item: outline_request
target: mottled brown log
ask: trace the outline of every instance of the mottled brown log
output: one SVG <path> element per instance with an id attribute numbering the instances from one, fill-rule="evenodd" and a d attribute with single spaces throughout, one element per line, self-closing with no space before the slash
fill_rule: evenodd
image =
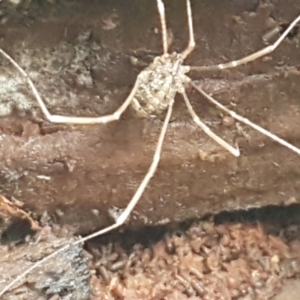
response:
<path id="1" fill-rule="evenodd" d="M 153 120 L 138 120 L 130 110 L 117 122 L 105 125 L 77 126 L 53 125 L 39 119 L 42 115 L 34 103 L 33 115 L 16 113 L 0 119 L 1 134 L 0 153 L 1 192 L 9 199 L 13 197 L 24 203 L 24 208 L 39 216 L 46 211 L 60 222 L 76 226 L 78 233 L 85 233 L 110 223 L 108 209 L 125 207 L 145 174 L 151 161 L 163 116 Z M 27 10 L 27 16 L 15 14 L 7 8 L 8 20 L 0 28 L 1 46 L 15 58 L 33 78 L 43 98 L 56 100 L 48 105 L 53 113 L 96 115 L 111 112 L 125 99 L 138 73 L 153 57 L 161 52 L 161 39 L 154 29 L 160 27 L 154 1 L 128 1 L 94 2 L 85 7 L 83 2 L 74 3 L 65 1 L 65 10 L 58 4 L 47 4 L 43 8 L 34 3 Z M 172 122 L 169 127 L 159 168 L 131 218 L 131 225 L 138 226 L 145 223 L 153 225 L 171 221 L 180 221 L 226 210 L 244 209 L 299 200 L 298 195 L 300 175 L 299 167 L 300 157 L 244 125 L 235 123 L 227 128 L 222 113 L 195 92 L 188 91 L 195 109 L 207 124 L 224 139 L 233 144 L 237 141 L 241 149 L 241 157 L 234 158 L 197 128 L 188 115 L 182 100 L 178 97 Z M 261 60 L 238 69 L 215 74 L 189 74 L 204 88 L 224 104 L 299 147 L 299 55 L 297 46 L 300 38 L 297 34 L 286 41 L 269 59 Z M 185 63 L 196 65 L 211 64 L 241 57 L 264 46 L 262 35 L 277 25 L 290 22 L 297 14 L 292 0 L 287 6 L 283 0 L 275 5 L 258 5 L 258 1 L 232 1 L 226 4 L 198 1 L 192 1 L 197 47 Z M 173 50 L 180 51 L 188 41 L 184 1 L 177 0 L 167 4 L 167 20 L 173 35 Z M 92 35 L 81 43 L 87 48 L 94 42 L 100 47 L 88 54 L 76 71 L 74 66 L 69 72 L 61 69 L 73 44 L 80 54 L 80 36 L 89 29 Z M 20 81 L 20 76 L 8 63 L 0 58 L 2 76 L 12 76 Z M 18 84 L 17 92 L 35 101 L 26 86 Z M 8 97 L 14 97 L 14 90 L 7 87 Z M 88 74 L 81 82 L 80 71 L 85 70 Z M 66 42 L 65 53 L 59 45 Z M 76 96 L 68 98 L 69 90 Z M 0 97 L 4 99 L 7 95 L 3 93 Z"/>

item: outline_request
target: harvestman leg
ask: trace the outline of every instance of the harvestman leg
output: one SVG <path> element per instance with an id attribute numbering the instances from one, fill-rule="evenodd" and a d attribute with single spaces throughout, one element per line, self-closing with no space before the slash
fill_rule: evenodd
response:
<path id="1" fill-rule="evenodd" d="M 41 97 L 34 84 L 27 73 L 25 71 L 13 58 L 0 48 L 0 53 L 13 64 L 18 71 L 26 78 L 27 82 L 40 106 L 42 111 L 47 119 L 51 122 L 54 123 L 82 124 L 101 124 L 108 123 L 113 121 L 117 121 L 124 112 L 127 109 L 136 93 L 136 92 L 139 87 L 140 83 L 139 76 L 137 79 L 129 95 L 120 107 L 113 113 L 108 115 L 97 117 L 74 117 L 57 115 L 53 115 L 50 113 Z"/>
<path id="2" fill-rule="evenodd" d="M 163 53 L 163 54 L 167 54 L 168 52 L 168 45 L 167 30 L 165 14 L 165 7 L 162 1 L 163 0 L 157 0 L 157 6 L 160 18 L 161 27 L 162 33 L 161 32 L 162 37 Z"/>
<path id="3" fill-rule="evenodd" d="M 282 42 L 296 25 L 300 20 L 300 14 L 288 27 L 283 33 L 273 44 L 240 59 L 228 62 L 223 64 L 219 64 L 210 66 L 196 67 L 192 66 L 189 70 L 204 71 L 208 71 L 221 70 L 225 69 L 234 68 L 238 66 L 255 60 L 274 51 Z M 275 135 L 270 132 L 247 119 L 228 109 L 220 103 L 194 83 L 191 80 L 190 84 L 200 93 L 207 99 L 222 110 L 227 113 L 235 119 L 251 127 L 261 133 L 265 135 L 296 153 L 300 156 L 300 149 L 296 147 Z M 193 117 L 196 122 L 192 108 L 187 102 L 188 100 L 186 95 L 183 95 L 188 108 Z"/>
<path id="4" fill-rule="evenodd" d="M 245 118 L 241 116 L 234 112 L 234 111 L 230 110 L 216 100 L 195 84 L 195 83 L 191 82 L 190 84 L 200 93 L 207 99 L 222 110 L 229 114 L 231 116 L 235 119 L 249 126 L 268 137 L 282 145 L 291 150 L 299 155 L 300 155 L 300 149 L 291 144 L 275 135 L 265 129 Z"/>
<path id="5" fill-rule="evenodd" d="M 188 45 L 185 50 L 181 53 L 182 58 L 184 59 L 194 50 L 195 46 L 194 34 L 192 18 L 192 14 L 190 0 L 186 0 L 187 11 L 188 23 L 189 37 L 189 41 Z M 161 23 L 162 31 L 162 35 L 163 53 L 166 54 L 168 53 L 168 45 L 167 32 L 167 28 L 166 23 L 167 25 L 165 14 L 165 8 L 164 4 L 161 0 L 157 0 L 157 5 Z"/>
<path id="6" fill-rule="evenodd" d="M 294 20 L 283 33 L 273 44 L 266 47 L 258 51 L 244 57 L 240 59 L 227 62 L 228 63 L 222 63 L 210 66 L 199 66 L 201 67 L 194 66 L 190 67 L 190 70 L 203 71 L 213 71 L 234 68 L 240 65 L 248 63 L 268 54 L 272 53 L 283 41 L 300 20 L 300 14 L 298 17 L 294 19 Z"/>
<path id="7" fill-rule="evenodd" d="M 226 142 L 210 130 L 210 129 L 206 124 L 202 122 L 195 112 L 187 96 L 186 92 L 183 92 L 182 95 L 189 112 L 190 113 L 193 120 L 206 134 L 222 146 L 232 154 L 237 157 L 240 155 L 240 152 L 238 147 L 236 148 L 233 147 Z"/>
<path id="8" fill-rule="evenodd" d="M 187 9 L 188 24 L 189 36 L 189 41 L 188 45 L 185 50 L 181 53 L 181 55 L 183 58 L 184 59 L 194 50 L 196 43 L 195 44 L 194 33 L 193 25 L 192 12 L 191 7 L 190 0 L 188 0 L 186 1 Z"/>
<path id="9" fill-rule="evenodd" d="M 194 122 L 211 138 L 216 142 L 223 147 L 233 155 L 237 157 L 240 155 L 240 152 L 238 148 L 239 147 L 235 148 L 233 147 L 221 138 L 218 136 L 203 122 L 201 120 L 192 107 L 192 106 L 185 92 L 183 90 L 182 95 L 183 97 L 188 110 Z M 181 53 L 181 57 L 182 56 L 184 60 L 194 49 L 196 44 L 195 43 L 193 26 L 192 13 L 190 1 L 187 1 L 187 9 L 188 23 L 189 37 L 189 41 L 188 45 L 185 50 Z"/>

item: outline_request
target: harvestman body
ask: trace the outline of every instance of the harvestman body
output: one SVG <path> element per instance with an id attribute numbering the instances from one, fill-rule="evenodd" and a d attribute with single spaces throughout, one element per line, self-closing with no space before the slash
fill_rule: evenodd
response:
<path id="1" fill-rule="evenodd" d="M 230 145 L 214 133 L 202 122 L 193 109 L 185 91 L 185 85 L 189 84 L 207 99 L 237 120 L 246 124 L 296 153 L 300 155 L 300 149 L 290 144 L 284 140 L 228 109 L 217 101 L 196 85 L 192 81 L 186 74 L 191 70 L 203 71 L 206 70 L 219 70 L 237 67 L 242 64 L 245 64 L 274 51 L 292 30 L 300 20 L 300 15 L 294 20 L 274 44 L 238 60 L 211 66 L 196 67 L 184 66 L 183 61 L 193 50 L 195 46 L 191 7 L 190 0 L 186 0 L 189 35 L 189 43 L 185 50 L 181 53 L 168 54 L 167 31 L 165 15 L 165 9 L 162 0 L 157 0 L 157 6 L 160 18 L 162 29 L 163 54 L 155 58 L 153 62 L 139 74 L 132 90 L 129 95 L 120 107 L 113 113 L 109 115 L 98 117 L 74 117 L 55 115 L 51 115 L 46 106 L 28 75 L 7 53 L 0 49 L 0 53 L 12 63 L 26 79 L 42 110 L 49 122 L 60 123 L 85 124 L 106 123 L 118 120 L 130 104 L 140 117 L 148 117 L 151 115 L 157 115 L 167 110 L 165 118 L 156 147 L 153 160 L 147 173 L 127 206 L 115 220 L 114 224 L 107 227 L 63 247 L 36 263 L 16 278 L 3 289 L 0 293 L 0 297 L 6 292 L 18 281 L 29 273 L 34 269 L 59 253 L 64 251 L 69 247 L 86 241 L 109 232 L 123 225 L 129 217 L 142 195 L 150 180 L 153 176 L 159 163 L 163 143 L 171 116 L 175 97 L 177 93 L 181 94 L 189 112 L 195 123 L 209 136 L 236 157 L 240 155 L 239 149 Z"/>

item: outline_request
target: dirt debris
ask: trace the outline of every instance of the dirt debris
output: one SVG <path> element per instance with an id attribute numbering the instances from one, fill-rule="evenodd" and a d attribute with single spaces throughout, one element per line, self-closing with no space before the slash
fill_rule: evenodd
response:
<path id="1" fill-rule="evenodd" d="M 290 283 L 300 278 L 300 226 L 297 217 L 300 208 L 296 204 L 286 208 L 272 207 L 250 211 L 224 212 L 207 220 L 152 227 L 146 227 L 139 230 L 127 230 L 95 239 L 86 243 L 84 253 L 80 246 L 71 247 L 36 269 L 20 281 L 5 295 L 3 299 L 38 299 L 51 299 L 102 299 L 137 299 L 141 300 L 156 299 L 166 300 L 181 299 L 214 300 L 266 300 L 275 298 L 281 300 L 280 291 L 288 295 Z M 66 227 L 62 228 L 54 224 L 50 227 L 45 224 L 51 220 L 44 218 L 41 222 L 43 228 L 35 236 L 0 246 L 0 274 L 5 274 L 0 280 L 1 289 L 34 263 L 67 243 L 72 243 L 74 231 Z"/>
<path id="2" fill-rule="evenodd" d="M 289 227 L 275 234 L 261 224 L 240 223 L 215 225 L 209 221 L 204 223 L 195 223 L 185 231 L 180 229 L 164 234 L 162 238 L 151 245 L 132 242 L 137 238 L 127 234 L 125 243 L 109 243 L 105 246 L 97 246 L 97 243 L 90 243 L 88 247 L 94 257 L 91 267 L 94 273 L 91 278 L 92 299 L 162 299 L 166 300 L 183 299 L 226 300 L 263 300 L 272 299 L 281 289 L 286 279 L 297 278 L 300 274 L 300 228 L 297 226 L 296 235 L 291 238 L 290 232 L 296 228 Z"/>

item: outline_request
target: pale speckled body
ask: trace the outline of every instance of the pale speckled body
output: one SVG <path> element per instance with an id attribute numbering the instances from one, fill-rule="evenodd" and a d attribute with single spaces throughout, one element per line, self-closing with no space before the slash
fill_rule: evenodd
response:
<path id="1" fill-rule="evenodd" d="M 176 93 L 182 93 L 184 90 L 184 85 L 191 81 L 185 74 L 191 69 L 187 66 L 182 66 L 183 59 L 180 53 L 174 53 L 172 54 L 166 54 L 156 57 L 152 63 L 140 73 L 138 77 L 141 82 L 132 101 L 132 106 L 139 117 L 149 118 L 154 115 L 158 115 L 165 111 L 170 102 L 174 100 Z"/>

